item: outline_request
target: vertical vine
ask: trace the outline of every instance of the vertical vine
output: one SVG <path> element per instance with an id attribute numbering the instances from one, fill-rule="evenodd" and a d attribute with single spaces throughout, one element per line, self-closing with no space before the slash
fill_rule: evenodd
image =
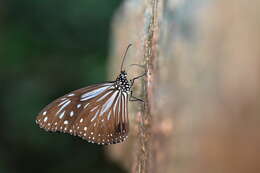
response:
<path id="1" fill-rule="evenodd" d="M 138 127 L 138 134 L 137 155 L 135 172 L 144 173 L 148 172 L 150 173 L 155 171 L 153 162 L 152 157 L 152 149 L 151 145 L 152 139 L 152 111 L 151 113 L 153 102 L 152 104 L 153 94 L 154 71 L 155 69 L 156 49 L 154 37 L 155 27 L 156 26 L 155 21 L 157 21 L 156 17 L 158 0 L 149 0 L 149 7 L 151 8 L 150 12 L 149 18 L 147 16 L 148 27 L 146 30 L 146 38 L 144 42 L 144 60 L 146 65 L 147 75 L 145 80 L 143 84 L 143 88 L 145 95 L 145 103 L 143 111 L 140 116 L 140 121 Z"/>

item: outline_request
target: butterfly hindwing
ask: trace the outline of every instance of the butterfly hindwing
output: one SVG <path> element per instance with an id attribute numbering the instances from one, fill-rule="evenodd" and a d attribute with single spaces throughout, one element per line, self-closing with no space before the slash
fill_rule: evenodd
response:
<path id="1" fill-rule="evenodd" d="M 80 113 L 77 119 L 74 124 L 75 124 L 75 128 L 78 136 L 80 136 L 84 139 L 94 143 L 103 144 L 111 144 L 118 143 L 124 141 L 127 136 L 129 126 L 128 121 L 127 106 L 124 110 L 120 111 L 119 107 L 120 105 L 125 106 L 127 105 L 127 101 L 124 94 L 117 90 L 112 92 L 108 90 L 107 92 L 93 99 L 88 107 L 82 111 Z"/>

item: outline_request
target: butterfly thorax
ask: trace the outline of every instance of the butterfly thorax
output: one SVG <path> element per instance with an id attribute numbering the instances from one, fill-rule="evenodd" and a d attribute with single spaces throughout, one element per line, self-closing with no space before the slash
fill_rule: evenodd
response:
<path id="1" fill-rule="evenodd" d="M 129 93 L 131 88 L 131 84 L 130 81 L 127 80 L 127 73 L 125 71 L 121 71 L 120 75 L 118 76 L 114 84 L 114 85 L 116 89 L 121 91 L 124 92 Z"/>

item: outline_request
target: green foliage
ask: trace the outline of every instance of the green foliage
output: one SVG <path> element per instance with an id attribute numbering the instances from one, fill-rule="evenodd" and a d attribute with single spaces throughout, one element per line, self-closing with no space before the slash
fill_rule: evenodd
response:
<path id="1" fill-rule="evenodd" d="M 0 34 L 0 88 L 2 92 L 0 99 L 0 172 L 65 172 L 123 172 L 119 167 L 105 159 L 102 147 L 93 145 L 75 137 L 69 136 L 65 134 L 47 133 L 39 128 L 35 123 L 35 118 L 39 111 L 47 104 L 54 99 L 67 93 L 72 90 L 80 88 L 93 83 L 104 81 L 106 78 L 107 51 L 110 25 L 112 16 L 117 7 L 119 6 L 120 0 L 81 0 L 74 1 L 68 0 L 46 0 L 42 1 L 32 0 L 4 0 L 0 5 L 3 10 L 0 14 L 1 23 Z"/>

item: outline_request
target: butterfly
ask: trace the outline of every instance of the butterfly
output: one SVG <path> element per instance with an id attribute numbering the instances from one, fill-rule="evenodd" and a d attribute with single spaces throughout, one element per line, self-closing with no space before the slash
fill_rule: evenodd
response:
<path id="1" fill-rule="evenodd" d="M 127 74 L 125 70 L 122 70 L 126 54 L 131 44 L 129 44 L 125 52 L 122 60 L 120 73 L 115 81 L 106 82 L 85 87 L 71 92 L 55 100 L 48 105 L 40 112 L 36 118 L 36 122 L 39 126 L 47 131 L 68 133 L 72 135 L 80 137 L 83 139 L 93 143 L 105 145 L 110 144 L 114 144 L 122 142 L 128 137 L 129 128 L 128 109 L 128 101 L 144 101 L 133 96 L 131 90 L 135 80 L 144 76 L 147 73 L 145 73 L 130 80 L 127 79 Z"/>

